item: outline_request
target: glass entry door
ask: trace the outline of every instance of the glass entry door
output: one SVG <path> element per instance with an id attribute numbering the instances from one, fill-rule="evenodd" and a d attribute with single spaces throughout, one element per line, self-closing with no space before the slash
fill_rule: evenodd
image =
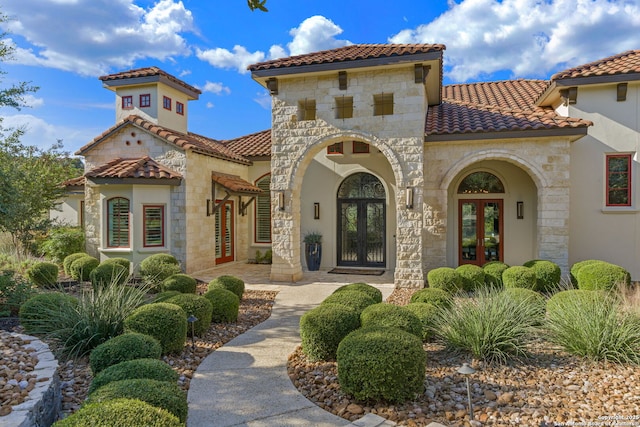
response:
<path id="1" fill-rule="evenodd" d="M 228 200 L 222 203 L 215 215 L 215 260 L 216 264 L 234 261 L 234 243 L 233 202 Z M 216 203 L 221 203 L 219 199 Z"/>
<path id="2" fill-rule="evenodd" d="M 475 264 L 481 266 L 488 261 L 503 261 L 502 211 L 503 200 L 477 200 L 459 200 L 459 240 L 458 244 L 459 252 L 459 264 Z"/>
<path id="3" fill-rule="evenodd" d="M 385 207 L 384 202 L 367 200 L 339 201 L 339 214 L 338 265 L 345 266 L 376 267 L 385 267 Z"/>

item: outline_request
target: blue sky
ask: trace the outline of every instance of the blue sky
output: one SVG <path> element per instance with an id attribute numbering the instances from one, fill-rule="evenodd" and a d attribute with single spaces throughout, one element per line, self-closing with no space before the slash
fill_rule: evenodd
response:
<path id="1" fill-rule="evenodd" d="M 189 103 L 189 131 L 220 139 L 230 139 L 270 127 L 270 101 L 266 91 L 251 79 L 247 65 L 269 59 L 333 48 L 355 43 L 445 43 L 445 83 L 531 78 L 548 79 L 554 72 L 632 49 L 640 49 L 640 0 L 393 0 L 348 1 L 267 0 L 268 13 L 250 11 L 245 1 L 161 0 L 3 0 L 0 11 L 11 18 L 2 28 L 16 48 L 14 59 L 0 65 L 5 73 L 2 86 L 21 81 L 29 81 L 41 89 L 27 100 L 31 107 L 20 110 L 0 109 L 4 127 L 25 126 L 24 143 L 46 147 L 62 138 L 66 150 L 73 152 L 115 123 L 114 94 L 103 88 L 97 76 L 129 69 L 155 65 L 203 90 L 200 100 Z"/>

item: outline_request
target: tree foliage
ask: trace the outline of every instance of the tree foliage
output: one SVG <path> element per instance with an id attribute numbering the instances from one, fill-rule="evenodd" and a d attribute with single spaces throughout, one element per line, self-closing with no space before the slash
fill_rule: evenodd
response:
<path id="1" fill-rule="evenodd" d="M 265 6 L 266 2 L 266 0 L 247 0 L 248 5 L 251 10 L 254 11 L 257 9 L 264 12 L 268 12 L 268 10 Z"/>

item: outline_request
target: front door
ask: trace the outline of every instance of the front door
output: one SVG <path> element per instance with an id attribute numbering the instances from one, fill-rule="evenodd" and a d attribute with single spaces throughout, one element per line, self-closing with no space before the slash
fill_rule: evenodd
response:
<path id="1" fill-rule="evenodd" d="M 385 190 L 377 177 L 367 173 L 357 173 L 347 178 L 340 186 L 337 203 L 338 209 L 337 264 L 341 266 L 368 267 L 386 267 L 386 244 L 385 239 L 386 231 Z"/>
<path id="2" fill-rule="evenodd" d="M 223 202 L 217 211 L 215 217 L 215 263 L 219 264 L 232 261 L 234 260 L 234 239 L 233 202 L 229 200 Z M 219 199 L 216 203 L 222 203 Z"/>
<path id="3" fill-rule="evenodd" d="M 502 230 L 502 210 L 503 200 L 499 199 L 494 200 L 477 199 L 473 200 L 459 200 L 459 240 L 458 245 L 459 251 L 459 264 L 475 264 L 481 266 L 488 261 L 503 261 L 503 246 L 501 242 L 504 238 Z"/>

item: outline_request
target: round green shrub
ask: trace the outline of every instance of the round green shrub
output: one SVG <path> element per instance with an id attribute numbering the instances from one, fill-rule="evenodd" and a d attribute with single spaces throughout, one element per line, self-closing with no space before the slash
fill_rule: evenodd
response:
<path id="1" fill-rule="evenodd" d="M 84 405 L 77 411 L 68 417 L 53 424 L 53 427 L 113 427 L 117 426 L 138 427 L 184 427 L 184 423 L 180 421 L 177 417 L 166 410 L 152 405 L 137 399 L 114 399 L 98 403 L 93 403 Z"/>
<path id="2" fill-rule="evenodd" d="M 158 254 L 154 254 L 141 261 L 139 268 L 139 272 L 141 277 L 145 283 L 156 285 L 160 285 L 165 279 L 175 274 L 181 273 L 181 269 L 178 260 L 173 256 L 169 254 L 160 253 Z"/>
<path id="3" fill-rule="evenodd" d="M 24 329 L 27 334 L 33 334 L 39 329 L 42 324 L 48 322 L 51 315 L 63 309 L 64 307 L 77 306 L 78 302 L 77 298 L 61 292 L 48 292 L 39 294 L 33 296 L 20 306 L 19 313 L 19 320 Z"/>
<path id="4" fill-rule="evenodd" d="M 130 271 L 131 264 L 129 260 L 125 258 L 119 257 L 114 257 L 112 258 L 108 258 L 103 261 L 102 260 L 102 264 L 111 264 L 111 263 L 120 265 L 121 266 L 126 269 L 127 273 L 131 272 Z"/>
<path id="5" fill-rule="evenodd" d="M 479 266 L 472 264 L 465 264 L 458 266 L 455 270 L 460 276 L 462 280 L 462 287 L 465 291 L 472 292 L 477 288 L 484 285 L 485 279 L 485 274 L 483 269 Z"/>
<path id="6" fill-rule="evenodd" d="M 184 311 L 187 317 L 194 316 L 198 319 L 188 326 L 187 332 L 188 336 L 200 336 L 206 333 L 211 325 L 213 309 L 212 303 L 205 297 L 193 294 L 182 294 L 182 293 L 167 300 L 166 302 L 180 306 Z"/>
<path id="7" fill-rule="evenodd" d="M 92 393 L 88 398 L 87 403 L 98 403 L 120 398 L 137 399 L 166 410 L 174 415 L 183 423 L 186 421 L 188 407 L 186 394 L 181 390 L 177 384 L 145 378 L 139 379 L 131 379 L 115 381 L 105 385 Z"/>
<path id="8" fill-rule="evenodd" d="M 536 276 L 536 286 L 535 290 L 541 292 L 551 292 L 558 289 L 561 278 L 561 269 L 556 263 L 545 260 L 532 260 L 522 264 L 526 267 L 532 268 Z"/>
<path id="9" fill-rule="evenodd" d="M 502 273 L 510 266 L 500 261 L 492 261 L 483 265 L 483 270 L 485 274 L 485 284 L 492 287 L 499 287 L 499 288 L 503 286 Z"/>
<path id="10" fill-rule="evenodd" d="M 352 283 L 347 285 L 342 286 L 335 290 L 334 293 L 339 292 L 351 290 L 360 291 L 365 293 L 371 297 L 376 303 L 380 303 L 383 299 L 382 292 L 374 286 L 364 283 Z"/>
<path id="11" fill-rule="evenodd" d="M 364 308 L 360 316 L 360 321 L 363 328 L 397 328 L 410 333 L 422 339 L 422 325 L 419 318 L 412 312 L 404 307 L 388 303 L 378 303 Z"/>
<path id="12" fill-rule="evenodd" d="M 83 257 L 81 257 L 75 260 L 71 263 L 69 268 L 70 270 L 71 276 L 74 280 L 81 281 L 88 281 L 90 277 L 90 273 L 100 264 L 99 260 L 90 256 L 86 255 Z"/>
<path id="13" fill-rule="evenodd" d="M 427 279 L 429 287 L 441 289 L 453 294 L 462 288 L 462 279 L 455 269 L 448 267 L 442 267 L 430 270 L 427 274 Z"/>
<path id="14" fill-rule="evenodd" d="M 169 277 L 163 281 L 161 289 L 164 291 L 177 291 L 181 293 L 185 293 L 194 294 L 196 293 L 197 284 L 197 280 L 188 275 L 180 273 L 181 274 L 175 274 Z"/>
<path id="15" fill-rule="evenodd" d="M 83 257 L 88 256 L 88 254 L 84 252 L 77 252 L 69 255 L 64 258 L 63 263 L 63 270 L 64 272 L 67 276 L 71 277 L 71 272 L 70 267 L 72 262 L 78 259 Z"/>
<path id="16" fill-rule="evenodd" d="M 546 307 L 547 302 L 543 295 L 537 292 L 530 289 L 520 288 L 508 288 L 502 291 L 519 304 L 526 304 L 534 306 L 536 312 L 539 316 L 540 322 L 544 318 Z"/>
<path id="17" fill-rule="evenodd" d="M 27 276 L 37 287 L 49 287 L 53 286 L 57 283 L 58 279 L 59 268 L 56 264 L 48 262 L 37 262 L 27 270 Z"/>
<path id="18" fill-rule="evenodd" d="M 421 339 L 410 333 L 394 328 L 377 328 L 373 329 L 361 328 L 348 334 L 339 344 L 337 353 L 338 379 L 342 390 L 360 400 L 382 400 L 392 402 L 402 402 L 412 399 L 423 392 L 426 362 L 426 354 L 423 348 Z"/>
<path id="19" fill-rule="evenodd" d="M 157 339 L 161 345 L 163 354 L 182 351 L 187 338 L 187 316 L 182 308 L 174 304 L 160 302 L 139 307 L 128 317 L 124 321 L 125 332 L 137 332 L 151 336 Z"/>
<path id="20" fill-rule="evenodd" d="M 215 288 L 207 291 L 203 296 L 209 300 L 212 305 L 212 322 L 235 322 L 238 316 L 240 300 L 237 295 L 227 289 L 219 288 Z"/>
<path id="21" fill-rule="evenodd" d="M 435 288 L 425 288 L 417 291 L 411 296 L 410 303 L 429 303 L 435 306 L 440 307 L 450 307 L 453 301 L 451 295 L 447 292 L 441 289 Z"/>
<path id="22" fill-rule="evenodd" d="M 323 300 L 322 304 L 340 304 L 354 309 L 359 314 L 367 307 L 376 303 L 375 300 L 366 293 L 354 290 L 348 290 L 332 294 Z"/>
<path id="23" fill-rule="evenodd" d="M 150 358 L 140 358 L 138 359 L 128 360 L 108 367 L 97 374 L 93 379 L 88 390 L 88 394 L 92 394 L 96 390 L 109 383 L 120 380 L 145 378 L 172 383 L 176 383 L 179 378 L 179 374 L 170 366 L 162 360 Z"/>
<path id="24" fill-rule="evenodd" d="M 225 289 L 230 291 L 237 295 L 241 300 L 245 289 L 245 285 L 244 281 L 236 277 L 229 275 L 222 275 L 211 281 L 208 285 L 208 290 L 219 288 Z"/>
<path id="25" fill-rule="evenodd" d="M 621 285 L 630 286 L 630 273 L 622 267 L 617 265 L 605 262 L 587 264 L 578 270 L 577 277 L 578 288 L 586 290 L 612 290 Z"/>
<path id="26" fill-rule="evenodd" d="M 300 333 L 303 350 L 310 360 L 314 361 L 325 360 L 323 361 L 335 360 L 338 346 L 341 340 L 348 334 L 360 326 L 360 319 L 357 312 L 353 309 L 344 305 L 334 304 L 323 304 L 303 314 L 300 320 Z"/>
<path id="27" fill-rule="evenodd" d="M 536 274 L 533 269 L 523 266 L 513 266 L 508 268 L 504 271 L 502 276 L 504 287 L 509 288 L 522 288 L 534 290 L 537 285 L 537 281 Z"/>
<path id="28" fill-rule="evenodd" d="M 433 334 L 432 327 L 433 329 L 433 319 L 438 309 L 436 306 L 430 303 L 422 302 L 415 302 L 408 304 L 405 308 L 413 313 L 420 320 L 422 328 L 421 339 L 426 342 L 426 341 L 430 340 Z"/>
<path id="29" fill-rule="evenodd" d="M 109 367 L 124 361 L 143 358 L 150 358 L 159 359 L 161 356 L 162 349 L 159 341 L 154 337 L 140 333 L 126 333 L 110 339 L 95 347 L 90 353 L 89 362 L 90 367 L 93 373 L 96 374 Z"/>
<path id="30" fill-rule="evenodd" d="M 167 291 L 161 292 L 155 295 L 155 296 L 151 302 L 153 303 L 164 302 L 169 299 L 173 297 L 181 294 L 181 292 L 173 290 L 174 291 Z"/>
<path id="31" fill-rule="evenodd" d="M 556 293 L 547 300 L 546 305 L 546 313 L 552 315 L 561 310 L 571 301 L 578 301 L 579 304 L 583 303 L 588 304 L 596 298 L 605 297 L 605 293 L 598 293 L 593 291 L 577 289 L 571 289 L 562 291 Z"/>
<path id="32" fill-rule="evenodd" d="M 577 279 L 577 275 L 580 269 L 583 267 L 591 264 L 603 262 L 604 261 L 599 260 L 591 259 L 589 260 L 585 260 L 574 263 L 570 269 L 570 280 L 574 287 L 578 285 Z"/>
<path id="33" fill-rule="evenodd" d="M 129 270 L 124 267 L 120 264 L 115 262 L 103 262 L 93 269 L 89 275 L 89 278 L 92 284 L 95 288 L 100 287 L 105 287 L 110 284 L 122 285 L 127 281 L 129 274 Z"/>

